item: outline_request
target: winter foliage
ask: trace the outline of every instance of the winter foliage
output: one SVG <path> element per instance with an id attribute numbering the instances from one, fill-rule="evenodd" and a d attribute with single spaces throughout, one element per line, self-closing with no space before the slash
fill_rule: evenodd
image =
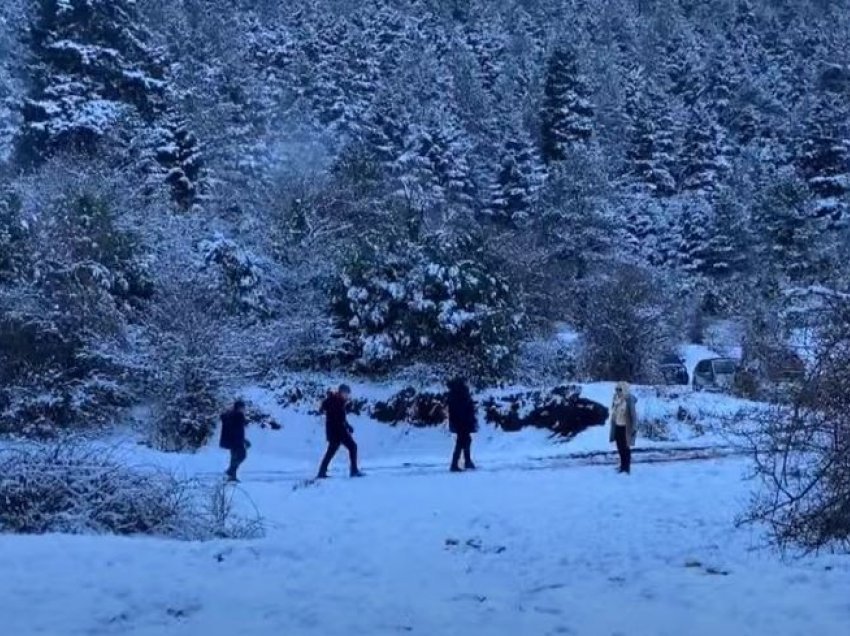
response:
<path id="1" fill-rule="evenodd" d="M 845 48 L 850 18 L 841 3 L 780 0 L 665 1 L 307 0 L 15 0 L 0 11 L 0 430 L 34 434 L 113 421 L 129 406 L 145 403 L 158 414 L 151 438 L 171 449 L 203 443 L 228 382 L 294 367 L 384 373 L 415 363 L 461 363 L 473 374 L 509 376 L 532 344 L 561 320 L 581 326 L 592 348 L 576 366 L 597 377 L 649 378 L 662 350 L 684 325 L 676 305 L 721 319 L 759 302 L 774 302 L 789 286 L 817 285 L 847 291 L 850 183 L 849 71 Z M 615 343 L 600 333 L 600 315 L 617 322 Z"/>
<path id="2" fill-rule="evenodd" d="M 0 464 L 4 477 L 0 490 L 4 504 L 0 512 L 0 531 L 6 533 L 39 534 L 59 532 L 73 534 L 91 533 L 125 535 L 149 535 L 187 540 L 207 540 L 227 538 L 253 538 L 263 534 L 262 519 L 239 515 L 234 509 L 231 493 L 226 493 L 223 486 L 209 488 L 162 470 L 127 465 L 126 458 L 107 449 L 92 449 L 73 441 L 51 446 L 25 446 L 0 452 Z"/>
<path id="3" fill-rule="evenodd" d="M 522 309 L 513 307 L 511 290 L 506 282 L 487 272 L 473 261 L 452 261 L 414 252 L 398 256 L 384 254 L 361 257 L 343 274 L 333 300 L 343 331 L 350 334 L 352 347 L 359 363 L 368 368 L 379 367 L 398 358 L 412 359 L 419 355 L 468 353 L 474 358 L 477 351 L 494 370 L 506 365 L 522 321 Z"/>

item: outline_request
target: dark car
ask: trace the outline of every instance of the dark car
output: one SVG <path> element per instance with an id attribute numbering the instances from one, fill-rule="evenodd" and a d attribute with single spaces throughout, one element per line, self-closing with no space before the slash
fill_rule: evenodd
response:
<path id="1" fill-rule="evenodd" d="M 683 359 L 678 354 L 670 353 L 660 358 L 659 370 L 664 383 L 669 386 L 685 386 L 689 384 L 689 375 Z"/>
<path id="2" fill-rule="evenodd" d="M 660 365 L 660 370 L 663 378 L 666 385 L 673 386 L 685 386 L 689 384 L 689 377 L 687 369 L 683 363 L 679 362 L 667 362 Z"/>

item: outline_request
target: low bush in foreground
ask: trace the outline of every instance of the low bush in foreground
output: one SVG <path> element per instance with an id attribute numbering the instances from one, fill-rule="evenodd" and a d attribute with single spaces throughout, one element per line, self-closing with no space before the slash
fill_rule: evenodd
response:
<path id="1" fill-rule="evenodd" d="M 209 487 L 158 469 L 132 467 L 122 463 L 115 454 L 72 442 L 63 442 L 52 446 L 30 445 L 0 452 L 0 532 L 23 534 L 63 533 L 84 534 L 148 535 L 187 540 L 204 540 L 218 538 L 250 538 L 263 534 L 262 522 L 256 513 L 252 519 L 236 513 L 232 491 L 221 484 Z"/>

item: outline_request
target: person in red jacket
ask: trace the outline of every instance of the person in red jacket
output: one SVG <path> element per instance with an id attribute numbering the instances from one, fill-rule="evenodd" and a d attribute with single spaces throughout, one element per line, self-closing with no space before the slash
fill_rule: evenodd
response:
<path id="1" fill-rule="evenodd" d="M 350 476 L 355 477 L 360 477 L 364 474 L 359 470 L 357 460 L 357 445 L 353 438 L 354 429 L 347 422 L 347 408 L 351 395 L 351 389 L 343 383 L 336 392 L 330 392 L 321 405 L 320 412 L 325 413 L 326 423 L 326 435 L 328 446 L 326 453 L 321 463 L 317 478 L 324 479 L 328 477 L 327 472 L 331 461 L 341 446 L 345 446 L 349 453 L 350 463 Z"/>

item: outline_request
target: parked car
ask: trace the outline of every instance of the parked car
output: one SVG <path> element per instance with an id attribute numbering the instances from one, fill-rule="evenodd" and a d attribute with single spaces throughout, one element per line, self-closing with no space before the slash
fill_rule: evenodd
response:
<path id="1" fill-rule="evenodd" d="M 682 362 L 666 362 L 659 365 L 665 384 L 671 386 L 685 386 L 689 384 L 689 377 L 687 369 Z"/>
<path id="2" fill-rule="evenodd" d="M 692 384 L 695 391 L 715 391 L 719 392 L 732 391 L 739 368 L 739 361 L 732 358 L 715 358 L 700 361 L 695 367 Z"/>

